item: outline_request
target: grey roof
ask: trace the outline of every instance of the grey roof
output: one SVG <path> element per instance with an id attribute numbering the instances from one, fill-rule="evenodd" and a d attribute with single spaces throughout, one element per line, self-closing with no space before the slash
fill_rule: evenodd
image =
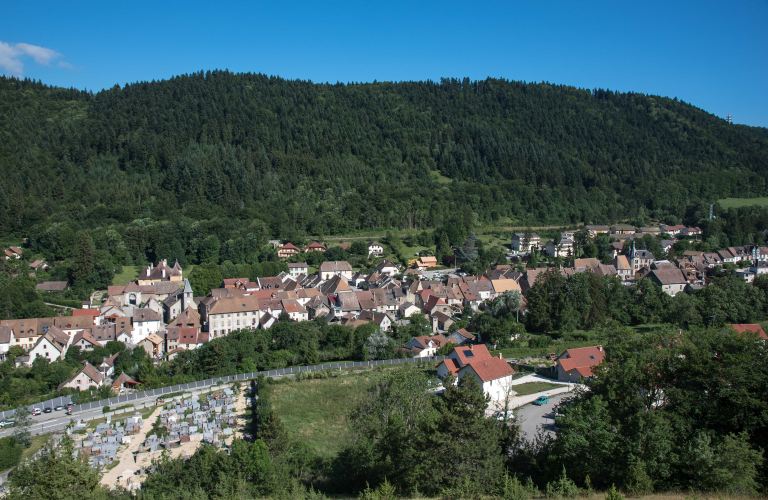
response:
<path id="1" fill-rule="evenodd" d="M 193 291 L 190 284 L 189 279 L 185 279 L 184 282 L 184 286 L 183 293 L 193 293 Z"/>

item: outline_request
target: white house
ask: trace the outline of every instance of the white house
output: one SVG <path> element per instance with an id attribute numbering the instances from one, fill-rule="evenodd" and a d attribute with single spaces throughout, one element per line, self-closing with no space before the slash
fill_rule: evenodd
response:
<path id="1" fill-rule="evenodd" d="M 301 263 L 290 263 L 288 264 L 290 276 L 295 279 L 299 276 L 308 274 L 308 265 L 305 261 Z"/>
<path id="2" fill-rule="evenodd" d="M 353 272 L 351 265 L 346 261 L 328 261 L 321 263 L 319 269 L 319 274 L 323 280 L 328 280 L 335 276 L 340 276 L 346 282 L 352 278 Z"/>
<path id="3" fill-rule="evenodd" d="M 369 242 L 368 247 L 369 256 L 372 255 L 379 257 L 383 255 L 383 246 L 377 242 L 373 241 Z"/>
<path id="4" fill-rule="evenodd" d="M 485 345 L 470 345 L 456 347 L 446 360 L 440 362 L 437 367 L 438 377 L 444 379 L 450 373 L 456 377 L 456 383 L 465 376 L 475 376 L 482 390 L 494 400 L 500 400 L 510 393 L 512 387 L 511 382 L 515 372 L 507 362 L 501 356 L 492 358 Z"/>
<path id="5" fill-rule="evenodd" d="M 511 396 L 513 391 L 511 383 L 515 372 L 507 362 L 503 358 L 500 353 L 498 357 L 491 357 L 487 359 L 474 361 L 460 369 L 457 376 L 457 382 L 466 376 L 474 376 L 477 380 L 483 391 L 494 401 L 504 400 L 507 396 Z"/>
<path id="6" fill-rule="evenodd" d="M 69 336 L 53 325 L 37 341 L 33 348 L 29 350 L 29 364 L 31 365 L 38 356 L 42 356 L 51 362 L 61 359 L 65 356 L 69 340 Z"/>
<path id="7" fill-rule="evenodd" d="M 13 329 L 9 326 L 0 326 L 0 361 L 5 361 L 7 353 L 14 342 L 14 334 Z"/>
<path id="8" fill-rule="evenodd" d="M 539 248 L 541 240 L 539 236 L 535 233 L 531 233 L 526 242 L 526 238 L 525 233 L 517 233 L 512 236 L 511 242 L 511 246 L 513 250 L 520 252 L 527 252 L 534 248 Z"/>
<path id="9" fill-rule="evenodd" d="M 288 299 L 286 300 L 282 300 L 283 310 L 290 316 L 292 320 L 297 322 L 309 320 L 309 315 L 307 310 L 298 300 L 292 299 Z"/>
<path id="10" fill-rule="evenodd" d="M 391 277 L 398 273 L 398 267 L 388 259 L 385 259 L 375 267 L 376 271 L 380 274 L 385 274 Z"/>
<path id="11" fill-rule="evenodd" d="M 160 332 L 161 322 L 161 317 L 158 313 L 151 309 L 142 308 L 134 310 L 133 321 L 133 330 L 131 335 L 134 343 L 137 344 L 147 338 L 151 334 Z"/>
<path id="12" fill-rule="evenodd" d="M 102 344 L 97 341 L 92 335 L 90 331 L 86 330 L 82 330 L 75 335 L 72 339 L 71 346 L 76 346 L 80 348 L 81 352 L 90 351 L 97 347 L 102 347 Z"/>
<path id="13" fill-rule="evenodd" d="M 92 386 L 98 387 L 102 385 L 104 377 L 98 370 L 87 362 L 86 361 L 84 367 L 72 377 L 58 386 L 58 391 L 66 387 L 79 390 L 86 390 Z"/>
<path id="14" fill-rule="evenodd" d="M 648 276 L 653 281 L 660 286 L 664 292 L 673 297 L 678 293 L 683 291 L 688 282 L 680 269 L 672 267 L 652 270 Z"/>
<path id="15" fill-rule="evenodd" d="M 421 312 L 421 309 L 412 303 L 410 302 L 405 302 L 399 306 L 399 313 L 401 318 L 409 318 L 412 314 Z"/>

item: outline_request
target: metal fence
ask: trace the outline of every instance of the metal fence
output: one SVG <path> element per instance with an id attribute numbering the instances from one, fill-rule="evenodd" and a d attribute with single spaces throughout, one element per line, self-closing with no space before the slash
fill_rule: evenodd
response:
<path id="1" fill-rule="evenodd" d="M 404 358 L 384 360 L 336 363 L 311 366 L 290 367 L 281 369 L 247 373 L 218 377 L 182 384 L 128 394 L 107 399 L 73 406 L 72 411 L 76 412 L 127 403 L 138 400 L 197 389 L 204 388 L 223 383 L 251 380 L 261 375 L 271 377 L 288 375 L 308 371 L 347 368 L 358 368 L 383 365 L 440 361 L 446 359 L 446 355 L 417 358 Z M 63 396 L 29 406 L 29 409 L 62 406 L 72 402 L 70 396 Z M 0 411 L 0 418 L 10 418 L 14 414 L 15 410 Z"/>

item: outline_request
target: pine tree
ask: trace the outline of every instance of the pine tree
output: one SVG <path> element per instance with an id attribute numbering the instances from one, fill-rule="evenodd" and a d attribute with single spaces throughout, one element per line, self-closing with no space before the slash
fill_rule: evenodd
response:
<path id="1" fill-rule="evenodd" d="M 78 240 L 73 248 L 74 263 L 71 272 L 72 283 L 85 282 L 91 275 L 94 265 L 94 256 L 95 252 L 91 238 L 87 233 L 82 232 Z"/>

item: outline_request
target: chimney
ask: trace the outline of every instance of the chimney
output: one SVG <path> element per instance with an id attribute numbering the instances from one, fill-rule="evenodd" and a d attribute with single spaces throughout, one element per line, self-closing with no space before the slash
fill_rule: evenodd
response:
<path id="1" fill-rule="evenodd" d="M 165 278 L 166 276 L 166 271 L 164 267 L 162 270 L 162 278 Z"/>
<path id="2" fill-rule="evenodd" d="M 598 345 L 597 347 L 599 351 L 602 351 L 603 350 L 602 345 Z"/>
<path id="3" fill-rule="evenodd" d="M 498 359 L 504 360 L 502 353 L 500 353 L 498 357 L 500 358 Z"/>
<path id="4" fill-rule="evenodd" d="M 469 346 L 470 350 L 473 350 L 473 344 L 470 344 Z"/>
<path id="5" fill-rule="evenodd" d="M 148 278 L 150 275 L 150 267 L 152 266 L 148 267 L 146 270 L 146 274 Z"/>

